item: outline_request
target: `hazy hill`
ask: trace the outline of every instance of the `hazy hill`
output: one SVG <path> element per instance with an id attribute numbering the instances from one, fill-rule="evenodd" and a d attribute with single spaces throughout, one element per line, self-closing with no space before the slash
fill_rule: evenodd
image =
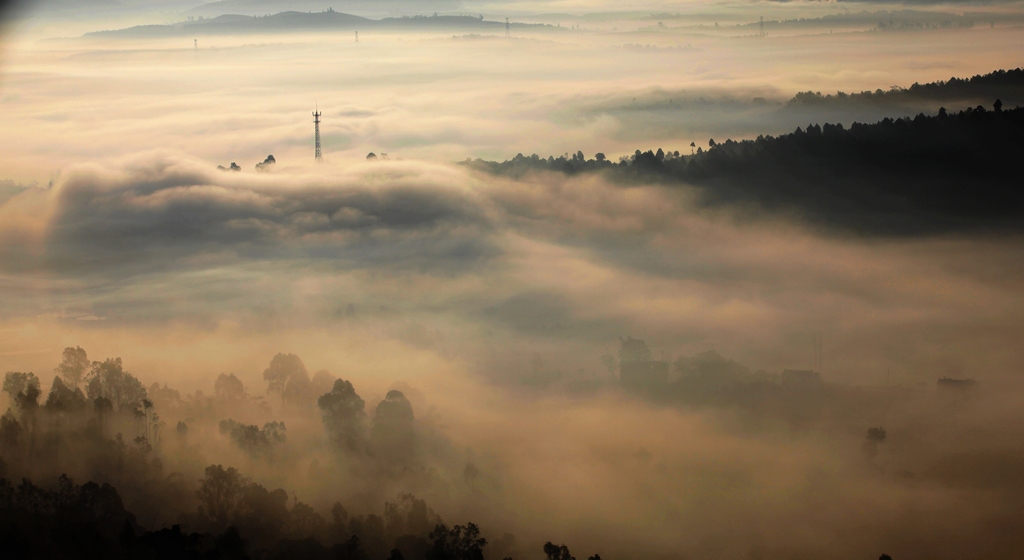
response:
<path id="1" fill-rule="evenodd" d="M 289 11 L 306 11 L 319 12 L 330 9 L 367 17 L 380 17 L 402 15 L 431 14 L 435 12 L 451 12 L 461 10 L 462 4 L 461 0 L 221 0 L 203 4 L 184 12 L 192 16 L 213 17 L 226 14 L 263 15 Z"/>
<path id="2" fill-rule="evenodd" d="M 1022 173 L 1017 159 L 1024 148 L 1024 107 L 1011 110 L 988 110 L 980 106 L 966 111 L 892 120 L 887 118 L 875 124 L 815 125 L 776 137 L 762 136 L 755 140 L 710 142 L 711 147 L 694 155 L 637 150 L 633 156 L 614 164 L 600 156 L 587 160 L 582 153 L 549 159 L 519 155 L 503 163 L 476 161 L 472 165 L 493 173 L 520 175 L 536 169 L 572 173 L 607 170 L 613 179 L 627 183 L 641 181 L 692 185 L 698 189 L 700 202 L 707 206 L 733 205 L 755 214 L 764 212 L 796 215 L 814 226 L 834 231 L 873 235 L 915 235 L 965 231 L 1021 231 L 1024 226 L 1024 190 L 1020 189 Z"/>
<path id="3" fill-rule="evenodd" d="M 880 31 L 907 29 L 962 28 L 988 22 L 990 18 L 984 18 L 984 14 L 959 14 L 946 12 L 902 9 L 889 11 L 867 11 L 835 13 L 813 18 L 796 18 L 780 20 L 764 20 L 765 31 L 770 34 L 774 31 L 801 29 L 816 30 L 841 30 L 874 29 Z M 752 22 L 738 26 L 754 31 L 759 31 L 760 22 Z"/>
<path id="4" fill-rule="evenodd" d="M 471 16 L 413 16 L 393 17 L 376 20 L 339 12 L 329 10 L 321 12 L 303 12 L 289 11 L 266 16 L 224 15 L 209 19 L 199 19 L 167 25 L 145 25 L 115 30 L 109 30 L 87 33 L 85 37 L 109 37 L 142 38 L 173 36 L 186 36 L 243 33 L 270 33 L 279 32 L 337 30 L 405 30 L 409 29 L 471 31 L 496 31 L 504 29 L 505 23 Z M 512 23 L 515 28 L 527 27 L 556 29 L 549 25 Z"/>

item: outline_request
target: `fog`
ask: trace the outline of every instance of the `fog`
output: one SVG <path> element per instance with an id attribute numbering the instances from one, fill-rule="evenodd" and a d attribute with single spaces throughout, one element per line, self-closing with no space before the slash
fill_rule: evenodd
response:
<path id="1" fill-rule="evenodd" d="M 788 132 L 811 121 L 802 114 L 778 116 L 776 106 L 800 91 L 871 91 L 1017 67 L 1020 36 L 1014 27 L 875 33 L 856 32 L 829 34 L 827 29 L 800 30 L 759 41 L 753 28 L 692 31 L 669 20 L 664 31 L 653 21 L 612 22 L 592 31 L 574 31 L 566 27 L 517 33 L 507 42 L 497 33 L 362 32 L 357 44 L 352 33 L 198 36 L 152 39 L 52 40 L 108 27 L 102 22 L 70 25 L 74 31 L 29 22 L 16 23 L 5 44 L 3 105 L 11 131 L 0 146 L 5 153 L 24 153 L 7 164 L 7 179 L 46 185 L 53 175 L 73 163 L 148 149 L 174 150 L 225 166 L 235 160 L 247 170 L 272 152 L 283 167 L 310 163 L 312 109 L 321 108 L 323 149 L 327 163 L 351 164 L 372 151 L 409 159 L 448 162 L 473 157 L 502 160 L 520 152 L 547 155 L 581 150 L 616 157 L 640 147 L 683 149 L 691 143 Z M 843 121 L 916 113 L 903 107 L 892 112 L 864 111 Z"/>
<path id="2" fill-rule="evenodd" d="M 0 477 L 57 489 L 59 475 L 115 486 L 139 536 L 175 525 L 217 539 L 234 524 L 252 557 L 279 558 L 308 536 L 346 558 L 470 558 L 440 551 L 433 525 L 479 524 L 486 558 L 553 558 L 543 544 L 567 545 L 576 557 L 629 558 L 1007 558 L 1024 549 L 1016 528 L 1021 490 L 1024 307 L 1020 231 L 942 230 L 913 235 L 830 229 L 791 210 L 736 201 L 708 206 L 697 186 L 608 171 L 496 173 L 462 161 L 599 152 L 612 161 L 657 147 L 690 156 L 692 146 L 787 133 L 810 124 L 867 122 L 992 104 L 983 94 L 805 106 L 790 101 L 798 92 L 877 91 L 1019 67 L 1022 35 L 1017 4 L 914 6 L 822 4 L 653 4 L 624 11 L 609 2 L 461 3 L 428 8 L 322 6 L 373 18 L 436 12 L 524 24 L 473 32 L 428 20 L 411 29 L 318 30 L 115 36 L 85 33 L 247 12 L 231 2 L 174 8 L 133 2 L 87 14 L 41 2 L 6 21 L 0 47 L 0 372 L 13 372 L 4 379 Z M 283 488 L 279 517 L 217 512 L 203 496 L 213 464 L 234 468 L 266 491 Z M 641 364 L 664 363 L 666 380 L 629 385 L 637 351 Z M 314 161 L 312 111 L 320 111 L 323 162 Z M 76 398 L 67 359 L 85 350 Z M 1012 84 L 998 91 L 1008 111 L 1024 94 Z M 874 10 L 894 10 L 892 29 L 878 22 Z M 936 384 L 940 378 L 975 381 L 972 386 Z"/>

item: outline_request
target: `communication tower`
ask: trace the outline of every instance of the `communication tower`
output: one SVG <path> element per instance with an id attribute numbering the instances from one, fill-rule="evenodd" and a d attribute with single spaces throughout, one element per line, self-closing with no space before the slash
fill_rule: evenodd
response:
<path id="1" fill-rule="evenodd" d="M 314 117 L 315 131 L 315 158 L 317 162 L 322 162 L 321 148 L 320 133 L 319 127 L 321 114 L 317 109 L 312 113 Z"/>
<path id="2" fill-rule="evenodd" d="M 510 27 L 509 20 L 506 16 L 505 29 L 505 37 L 508 38 L 510 37 Z"/>
<path id="3" fill-rule="evenodd" d="M 765 36 L 764 27 L 763 16 L 761 16 L 759 25 L 760 29 L 760 36 L 763 37 Z"/>

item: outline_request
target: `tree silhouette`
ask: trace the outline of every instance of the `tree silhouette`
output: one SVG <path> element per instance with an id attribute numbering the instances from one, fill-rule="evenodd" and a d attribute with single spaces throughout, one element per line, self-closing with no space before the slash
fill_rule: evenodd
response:
<path id="1" fill-rule="evenodd" d="M 427 555 L 427 560 L 483 560 L 483 548 L 487 545 L 487 540 L 481 537 L 479 528 L 473 523 L 469 523 L 465 526 L 457 525 L 449 529 L 443 524 L 438 524 L 428 537 L 435 543 Z"/>
<path id="2" fill-rule="evenodd" d="M 265 542 L 280 538 L 291 521 L 289 512 L 287 508 L 288 496 L 284 489 L 269 490 L 260 484 L 249 482 L 243 484 L 234 522 L 248 534 L 253 535 L 259 535 L 260 540 Z"/>
<path id="3" fill-rule="evenodd" d="M 335 441 L 339 448 L 355 451 L 363 447 L 365 416 L 365 403 L 356 392 L 351 382 L 339 379 L 335 382 L 331 391 L 319 397 L 317 404 L 321 411 L 322 420 L 326 430 Z"/>
<path id="4" fill-rule="evenodd" d="M 422 500 L 409 493 L 401 493 L 394 502 L 385 502 L 384 514 L 385 530 L 387 534 L 393 537 L 412 537 L 405 540 L 405 546 L 399 546 L 409 552 L 413 549 L 421 548 L 424 553 L 428 547 L 422 537 L 429 535 L 430 531 L 442 522 L 441 518 Z M 422 555 L 411 554 L 415 557 L 422 557 Z M 338 513 L 344 513 L 344 508 Z"/>
<path id="5" fill-rule="evenodd" d="M 219 399 L 232 401 L 244 399 L 245 395 L 245 389 L 243 383 L 236 377 L 234 373 L 228 374 L 221 373 L 215 381 L 214 388 L 215 396 Z"/>
<path id="6" fill-rule="evenodd" d="M 205 470 L 205 475 L 195 493 L 200 503 L 199 510 L 200 515 L 208 518 L 222 526 L 226 526 L 235 515 L 242 497 L 244 488 L 248 485 L 249 480 L 245 478 L 233 467 L 225 468 L 220 464 L 208 466 Z"/>
<path id="7" fill-rule="evenodd" d="M 284 423 L 275 421 L 264 424 L 262 429 L 255 425 L 246 425 L 228 418 L 219 423 L 220 433 L 229 435 L 233 443 L 252 457 L 269 457 L 275 445 L 282 443 L 286 440 L 286 428 Z"/>
<path id="8" fill-rule="evenodd" d="M 87 393 L 90 400 L 104 398 L 108 400 L 114 411 L 125 409 L 131 410 L 141 406 L 142 401 L 147 398 L 147 392 L 139 380 L 123 369 L 121 358 L 108 359 L 103 362 L 94 362 L 88 376 Z"/>
<path id="9" fill-rule="evenodd" d="M 70 411 L 82 409 L 86 406 L 87 400 L 80 388 L 67 386 L 59 376 L 55 376 L 50 389 L 45 405 L 47 409 L 55 411 Z"/>
<path id="10" fill-rule="evenodd" d="M 0 452 L 9 459 L 19 454 L 21 446 L 22 429 L 21 425 L 14 416 L 9 412 L 0 417 Z"/>
<path id="11" fill-rule="evenodd" d="M 8 394 L 13 404 L 17 402 L 18 395 L 25 394 L 31 386 L 39 390 L 40 384 L 39 379 L 31 372 L 7 372 L 4 378 L 2 390 Z"/>
<path id="12" fill-rule="evenodd" d="M 304 377 L 308 384 L 308 374 L 302 360 L 294 354 L 277 353 L 272 359 L 268 368 L 263 371 L 263 378 L 268 382 L 267 393 L 279 393 L 283 399 L 290 383 L 294 379 L 300 379 L 299 384 Z M 296 393 L 295 389 L 291 389 L 291 393 Z"/>
<path id="13" fill-rule="evenodd" d="M 567 546 L 563 545 L 556 545 L 549 541 L 543 546 L 543 550 L 548 560 L 577 560 L 571 554 Z"/>
<path id="14" fill-rule="evenodd" d="M 85 377 L 91 365 L 87 357 L 86 351 L 80 347 L 68 347 L 63 350 L 61 363 L 57 366 L 56 371 L 72 389 L 78 388 L 80 384 Z"/>
<path id="15" fill-rule="evenodd" d="M 377 405 L 373 419 L 370 434 L 370 440 L 375 454 L 392 461 L 403 462 L 409 461 L 414 456 L 416 440 L 414 426 L 414 414 L 411 404 L 401 391 L 393 390 L 387 393 L 386 398 Z"/>

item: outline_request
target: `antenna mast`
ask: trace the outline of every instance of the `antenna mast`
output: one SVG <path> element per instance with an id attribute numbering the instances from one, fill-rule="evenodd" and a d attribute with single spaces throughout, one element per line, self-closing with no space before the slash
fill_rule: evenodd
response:
<path id="1" fill-rule="evenodd" d="M 760 36 L 763 37 L 765 36 L 764 27 L 763 16 L 761 16 L 760 19 L 760 25 L 759 23 L 760 29 Z"/>
<path id="2" fill-rule="evenodd" d="M 312 113 L 314 117 L 315 131 L 315 158 L 317 162 L 322 162 L 321 148 L 320 133 L 319 126 L 321 113 L 317 109 Z"/>
<path id="3" fill-rule="evenodd" d="M 505 37 L 508 38 L 510 37 L 510 27 L 509 20 L 506 16 L 505 29 Z"/>

